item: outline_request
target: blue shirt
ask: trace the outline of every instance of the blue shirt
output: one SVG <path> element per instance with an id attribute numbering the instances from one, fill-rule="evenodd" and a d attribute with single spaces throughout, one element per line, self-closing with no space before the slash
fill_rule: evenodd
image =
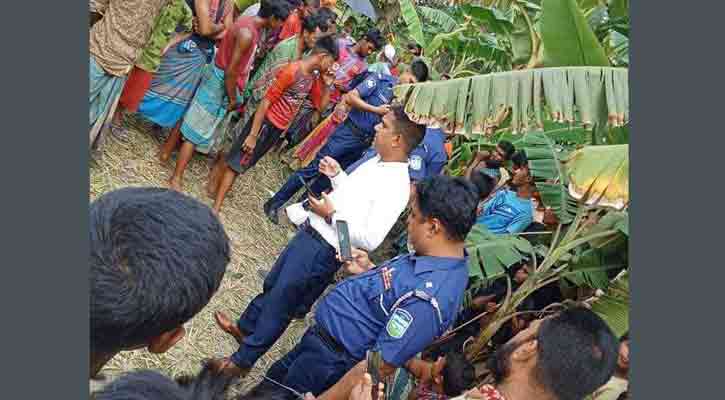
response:
<path id="1" fill-rule="evenodd" d="M 364 360 L 366 351 L 372 349 L 379 350 L 386 363 L 399 367 L 412 358 L 445 332 L 453 323 L 461 306 L 468 281 L 467 255 L 463 258 L 451 258 L 418 256 L 407 254 L 391 260 L 370 271 L 347 279 L 337 285 L 320 303 L 315 314 L 316 322 L 341 344 L 355 359 Z"/>
<path id="2" fill-rule="evenodd" d="M 488 230 L 495 234 L 511 234 L 523 232 L 533 221 L 533 202 L 529 199 L 525 199 L 519 198 L 515 192 L 508 190 L 500 190 L 490 199 L 484 204 L 484 208 L 476 222 L 485 225 Z"/>
<path id="3" fill-rule="evenodd" d="M 441 129 L 435 128 L 427 128 L 423 141 L 412 151 L 409 160 L 409 176 L 412 181 L 420 181 L 430 176 L 439 175 L 448 161 L 448 156 L 445 150 L 445 135 Z M 350 166 L 347 170 L 348 174 L 355 170 L 358 166 L 376 156 L 377 154 L 374 146 L 368 149 L 359 160 Z"/>
<path id="4" fill-rule="evenodd" d="M 355 87 L 363 101 L 373 106 L 379 106 L 390 103 L 393 98 L 393 88 L 397 83 L 397 79 L 392 76 L 383 74 L 376 72 L 372 72 L 367 74 L 364 80 Z M 369 134 L 373 134 L 375 125 L 381 122 L 382 116 L 375 113 L 363 111 L 355 108 L 352 108 L 348 115 L 348 119 L 364 132 Z"/>

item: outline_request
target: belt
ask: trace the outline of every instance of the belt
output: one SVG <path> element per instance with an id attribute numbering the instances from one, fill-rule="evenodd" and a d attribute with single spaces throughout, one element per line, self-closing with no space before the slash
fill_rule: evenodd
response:
<path id="1" fill-rule="evenodd" d="M 315 228 L 311 226 L 309 219 L 308 219 L 300 225 L 299 229 L 307 233 L 314 238 L 334 251 L 334 247 L 328 243 L 325 239 Z"/>
<path id="2" fill-rule="evenodd" d="M 336 353 L 343 355 L 355 361 L 355 359 L 338 341 L 323 328 L 320 325 L 316 324 L 311 327 L 313 333 L 317 336 L 332 350 Z"/>

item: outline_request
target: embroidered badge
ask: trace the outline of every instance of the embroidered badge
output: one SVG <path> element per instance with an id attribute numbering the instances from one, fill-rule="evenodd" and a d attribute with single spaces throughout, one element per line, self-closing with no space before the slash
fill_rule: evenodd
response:
<path id="1" fill-rule="evenodd" d="M 398 307 L 393 313 L 391 317 L 386 325 L 386 330 L 389 336 L 393 338 L 398 339 L 402 338 L 413 321 L 413 316 L 407 311 Z"/>
<path id="2" fill-rule="evenodd" d="M 373 88 L 375 86 L 375 82 L 372 80 L 367 80 L 367 85 L 369 88 Z"/>
<path id="3" fill-rule="evenodd" d="M 410 168 L 414 170 L 420 170 L 422 166 L 422 157 L 418 155 L 414 155 L 410 157 Z"/>
<path id="4" fill-rule="evenodd" d="M 431 288 L 433 287 L 433 283 L 431 282 L 426 282 L 426 288 Z"/>

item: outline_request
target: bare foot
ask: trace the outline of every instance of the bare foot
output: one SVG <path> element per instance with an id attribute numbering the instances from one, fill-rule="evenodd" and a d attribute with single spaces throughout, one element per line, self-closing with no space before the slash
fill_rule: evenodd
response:
<path id="1" fill-rule="evenodd" d="M 218 311 L 213 314 L 215 322 L 219 328 L 228 334 L 234 337 L 237 342 L 241 344 L 244 338 L 244 336 L 236 324 L 235 324 L 223 313 Z"/>
<path id="2" fill-rule="evenodd" d="M 180 192 L 182 191 L 182 186 L 181 181 L 173 177 L 169 179 L 168 184 L 170 189 Z"/>

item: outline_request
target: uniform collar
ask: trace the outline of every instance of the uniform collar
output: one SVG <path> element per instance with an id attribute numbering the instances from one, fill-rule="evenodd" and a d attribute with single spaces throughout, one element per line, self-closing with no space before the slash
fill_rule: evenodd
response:
<path id="1" fill-rule="evenodd" d="M 386 167 L 406 167 L 407 169 L 408 163 L 406 162 L 385 162 L 381 160 L 380 156 L 376 154 L 375 156 L 371 158 L 368 162 L 374 162 L 377 166 Z"/>
<path id="2" fill-rule="evenodd" d="M 447 270 L 456 269 L 466 265 L 466 261 L 468 257 L 468 253 L 464 248 L 464 258 L 445 257 L 427 256 L 419 256 L 411 254 L 410 259 L 414 264 L 415 273 L 417 274 L 439 270 Z"/>

